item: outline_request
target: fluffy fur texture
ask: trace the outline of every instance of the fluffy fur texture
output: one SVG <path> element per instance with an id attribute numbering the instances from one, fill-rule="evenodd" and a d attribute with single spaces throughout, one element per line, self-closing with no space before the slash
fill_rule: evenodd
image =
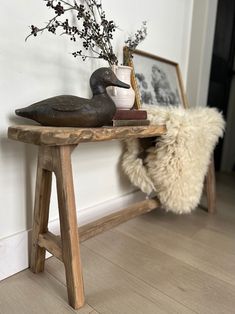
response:
<path id="1" fill-rule="evenodd" d="M 172 107 L 143 106 L 148 112 L 148 117 L 153 125 L 166 124 L 167 130 L 166 134 L 158 138 L 154 146 L 147 150 L 147 156 L 144 160 L 139 157 L 141 150 L 141 140 L 135 139 L 126 141 L 126 150 L 123 156 L 122 165 L 124 171 L 129 177 L 131 182 L 147 194 L 155 192 L 161 203 L 166 210 L 181 214 L 191 212 L 199 203 L 203 187 L 204 178 L 206 174 L 212 153 L 218 140 L 223 134 L 225 124 L 222 116 L 215 108 L 199 108 L 187 109 Z"/>

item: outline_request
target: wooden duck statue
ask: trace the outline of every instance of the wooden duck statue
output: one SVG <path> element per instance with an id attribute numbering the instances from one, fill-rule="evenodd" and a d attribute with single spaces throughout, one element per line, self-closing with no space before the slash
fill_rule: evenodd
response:
<path id="1" fill-rule="evenodd" d="M 128 84 L 121 82 L 116 76 L 110 68 L 104 68 L 100 68 L 93 73 L 90 78 L 90 85 L 93 95 L 92 99 L 87 99 L 70 95 L 64 95 L 52 97 L 36 103 L 24 108 L 15 110 L 15 114 L 20 116 L 34 120 L 45 126 L 72 127 L 100 127 L 106 125 L 111 125 L 113 117 L 116 111 L 115 105 L 112 99 L 108 95 L 106 91 L 106 87 L 111 86 L 115 86 L 125 88 L 131 88 Z"/>

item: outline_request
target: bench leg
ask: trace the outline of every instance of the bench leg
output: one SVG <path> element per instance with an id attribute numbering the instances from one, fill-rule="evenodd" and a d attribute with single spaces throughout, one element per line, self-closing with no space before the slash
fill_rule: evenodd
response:
<path id="1" fill-rule="evenodd" d="M 61 237 L 62 247 L 58 247 L 58 255 L 64 264 L 65 268 L 67 287 L 69 303 L 74 309 L 78 309 L 84 305 L 84 294 L 81 263 L 80 260 L 80 247 L 77 222 L 75 201 L 72 172 L 71 157 L 71 152 L 75 146 L 44 147 L 42 145 L 39 149 L 36 184 L 33 227 L 32 234 L 32 248 L 30 265 L 31 269 L 34 273 L 38 273 L 44 270 L 46 247 L 49 251 L 55 246 L 56 241 L 50 241 L 49 247 L 45 246 L 45 241 L 49 241 L 44 236 L 49 234 L 48 229 L 49 206 L 50 202 L 52 175 L 53 171 L 56 176 L 58 202 L 60 221 Z M 56 239 L 56 236 L 52 236 Z"/>
<path id="2" fill-rule="evenodd" d="M 208 213 L 210 213 L 212 214 L 216 212 L 216 187 L 215 172 L 214 163 L 214 159 L 212 156 L 211 162 L 208 168 L 207 176 L 206 177 L 206 191 L 207 203 Z"/>
<path id="3" fill-rule="evenodd" d="M 52 175 L 51 171 L 46 170 L 43 168 L 44 154 L 44 149 L 40 146 L 39 150 L 37 170 L 36 183 L 35 199 L 34 208 L 34 216 L 32 232 L 32 245 L 30 266 L 31 270 L 35 273 L 42 272 L 44 270 L 45 256 L 46 250 L 38 245 L 39 234 L 46 233 L 47 231 L 49 212 L 49 207 L 51 191 L 51 187 Z"/>
<path id="4" fill-rule="evenodd" d="M 82 307 L 84 303 L 84 296 L 82 272 L 80 257 L 80 247 L 77 222 L 75 200 L 73 182 L 71 160 L 71 153 L 74 147 L 68 146 L 61 146 L 54 149 L 53 161 L 57 184 L 58 203 L 60 220 L 62 248 L 62 256 L 65 267 L 69 304 L 75 309 Z"/>

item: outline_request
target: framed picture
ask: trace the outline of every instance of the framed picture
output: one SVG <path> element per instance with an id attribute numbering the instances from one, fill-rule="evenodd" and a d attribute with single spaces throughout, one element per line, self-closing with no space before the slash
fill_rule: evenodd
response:
<path id="1" fill-rule="evenodd" d="M 187 107 L 187 101 L 183 85 L 181 73 L 178 64 L 174 62 L 148 53 L 138 50 L 132 51 L 132 59 L 130 56 L 130 52 L 127 47 L 124 47 L 124 64 L 129 65 L 133 67 L 132 80 L 132 85 L 136 93 L 135 108 L 141 108 L 142 104 L 166 106 L 178 106 Z"/>

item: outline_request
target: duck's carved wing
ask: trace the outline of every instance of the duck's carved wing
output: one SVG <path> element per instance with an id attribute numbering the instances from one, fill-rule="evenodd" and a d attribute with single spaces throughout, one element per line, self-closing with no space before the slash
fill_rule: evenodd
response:
<path id="1" fill-rule="evenodd" d="M 80 110 L 85 107 L 83 106 L 86 104 L 70 104 L 66 103 L 68 104 L 56 104 L 52 106 L 52 109 L 56 111 L 71 112 Z"/>
<path id="2" fill-rule="evenodd" d="M 71 95 L 59 95 L 61 96 L 57 96 L 47 99 L 47 104 L 51 106 L 49 107 L 53 110 L 63 112 L 72 112 L 82 110 L 90 103 L 90 100 L 88 99 L 75 96 Z"/>

